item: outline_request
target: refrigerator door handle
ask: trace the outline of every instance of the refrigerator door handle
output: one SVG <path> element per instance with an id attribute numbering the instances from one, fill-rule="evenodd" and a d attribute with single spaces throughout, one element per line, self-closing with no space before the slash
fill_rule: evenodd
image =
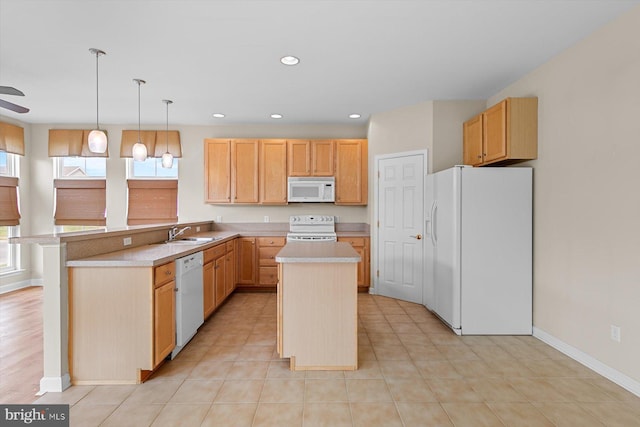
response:
<path id="1" fill-rule="evenodd" d="M 433 246 L 436 246 L 437 242 L 437 239 L 435 235 L 435 215 L 437 207 L 437 202 L 435 199 L 432 204 L 429 223 L 429 232 Z"/>

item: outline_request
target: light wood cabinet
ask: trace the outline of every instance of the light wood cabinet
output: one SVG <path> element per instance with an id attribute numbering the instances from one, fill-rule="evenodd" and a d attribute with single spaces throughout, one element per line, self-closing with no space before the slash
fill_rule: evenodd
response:
<path id="1" fill-rule="evenodd" d="M 213 312 L 227 296 L 225 292 L 225 262 L 226 248 L 225 244 L 220 244 L 203 251 L 203 294 L 204 300 L 203 304 L 204 318 L 210 316 Z"/>
<path id="2" fill-rule="evenodd" d="M 154 293 L 154 368 L 171 353 L 176 344 L 176 332 L 175 313 L 176 309 L 175 300 L 175 290 L 176 284 L 175 280 L 171 280 L 166 283 L 155 288 Z"/>
<path id="3" fill-rule="evenodd" d="M 259 169 L 258 140 L 205 139 L 205 201 L 209 203 L 258 203 L 259 199 L 258 174 Z"/>
<path id="4" fill-rule="evenodd" d="M 156 267 L 138 267 L 124 268 L 102 267 L 77 267 L 68 269 L 69 283 L 69 359 L 71 380 L 74 385 L 107 384 L 130 384 L 142 382 L 158 367 L 175 346 L 175 261 Z"/>
<path id="5" fill-rule="evenodd" d="M 367 173 L 368 153 L 367 140 L 337 140 L 335 144 L 335 160 L 336 166 L 335 171 L 336 205 L 366 205 L 368 197 L 368 171 Z"/>
<path id="6" fill-rule="evenodd" d="M 208 203 L 231 203 L 231 141 L 227 139 L 205 139 L 205 151 L 204 155 L 205 161 L 205 201 Z"/>
<path id="7" fill-rule="evenodd" d="M 288 154 L 288 176 L 334 176 L 334 141 L 330 140 L 287 140 Z"/>
<path id="8" fill-rule="evenodd" d="M 531 98 L 507 98 L 476 116 L 463 124 L 463 160 L 465 164 L 480 166 L 500 163 L 505 164 L 537 158 L 537 111 L 538 101 L 536 97 Z"/>
<path id="9" fill-rule="evenodd" d="M 226 243 L 225 268 L 225 293 L 227 296 L 232 293 L 236 286 L 236 271 L 235 240 Z"/>
<path id="10" fill-rule="evenodd" d="M 282 248 L 285 245 L 286 237 L 261 237 L 257 239 L 258 247 L 258 270 L 259 286 L 275 287 L 277 283 L 278 277 L 277 264 L 275 260 L 275 256 Z"/>
<path id="11" fill-rule="evenodd" d="M 482 152 L 483 148 L 483 115 L 479 114 L 463 124 L 463 161 L 465 165 L 469 165 L 476 166 L 481 164 L 483 160 Z"/>
<path id="12" fill-rule="evenodd" d="M 259 161 L 258 140 L 233 140 L 231 144 L 231 181 L 232 203 L 258 203 L 259 199 L 258 175 Z"/>
<path id="13" fill-rule="evenodd" d="M 259 184 L 260 192 L 260 204 L 287 204 L 287 144 L 286 140 L 266 140 L 261 142 L 260 147 L 260 166 L 259 164 L 260 176 Z"/>
<path id="14" fill-rule="evenodd" d="M 237 260 L 236 283 L 239 285 L 252 286 L 256 286 L 256 271 L 257 267 L 256 260 L 256 237 L 241 237 L 237 239 Z"/>
<path id="15" fill-rule="evenodd" d="M 345 242 L 350 243 L 353 248 L 361 258 L 361 260 L 358 264 L 357 269 L 357 276 L 358 292 L 367 292 L 370 285 L 370 237 L 338 237 L 338 242 Z"/>

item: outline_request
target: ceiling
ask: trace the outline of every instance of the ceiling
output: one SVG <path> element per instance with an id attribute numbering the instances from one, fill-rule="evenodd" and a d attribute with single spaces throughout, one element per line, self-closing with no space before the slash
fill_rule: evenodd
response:
<path id="1" fill-rule="evenodd" d="M 30 113 L 18 114 L 3 109 L 0 114 L 29 123 L 89 124 L 96 120 L 96 60 L 88 48 L 100 48 L 108 54 L 99 58 L 99 124 L 138 124 L 137 86 L 132 79 L 139 78 L 148 81 L 141 88 L 141 125 L 165 124 L 166 108 L 163 99 L 171 99 L 170 124 L 207 125 L 247 123 L 332 124 L 364 123 L 371 114 L 431 100 L 485 99 L 639 3 L 640 0 L 307 0 L 271 1 L 161 0 L 0 0 L 0 85 L 17 87 L 27 96 L 0 95 L 2 99 L 31 108 Z M 301 59 L 296 67 L 281 65 L 280 57 L 293 54 Z M 272 112 L 284 115 L 281 120 L 270 119 Z M 350 113 L 361 113 L 361 119 L 348 119 Z M 212 113 L 225 113 L 224 119 L 213 118 Z"/>

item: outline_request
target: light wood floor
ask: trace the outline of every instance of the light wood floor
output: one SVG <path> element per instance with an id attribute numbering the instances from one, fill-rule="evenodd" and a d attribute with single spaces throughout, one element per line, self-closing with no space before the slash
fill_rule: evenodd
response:
<path id="1" fill-rule="evenodd" d="M 34 395 L 39 389 L 39 382 L 43 375 L 43 347 L 42 324 L 42 287 L 31 287 L 0 295 L 0 403 L 6 404 L 21 403 L 31 403 L 38 397 Z"/>

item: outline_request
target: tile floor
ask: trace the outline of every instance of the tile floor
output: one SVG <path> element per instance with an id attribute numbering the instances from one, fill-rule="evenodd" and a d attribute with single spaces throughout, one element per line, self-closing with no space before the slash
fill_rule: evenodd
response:
<path id="1" fill-rule="evenodd" d="M 141 385 L 109 386 L 75 386 L 62 393 L 50 393 L 40 398 L 37 403 L 70 403 L 72 426 L 324 426 L 474 426 L 625 426 L 640 426 L 640 399 L 531 336 L 456 336 L 422 306 L 377 296 L 359 294 L 359 370 L 350 372 L 340 371 L 293 372 L 288 370 L 288 361 L 279 359 L 276 352 L 276 294 L 236 294 L 204 324 L 195 338 L 176 359 L 165 364 L 151 380 Z"/>

